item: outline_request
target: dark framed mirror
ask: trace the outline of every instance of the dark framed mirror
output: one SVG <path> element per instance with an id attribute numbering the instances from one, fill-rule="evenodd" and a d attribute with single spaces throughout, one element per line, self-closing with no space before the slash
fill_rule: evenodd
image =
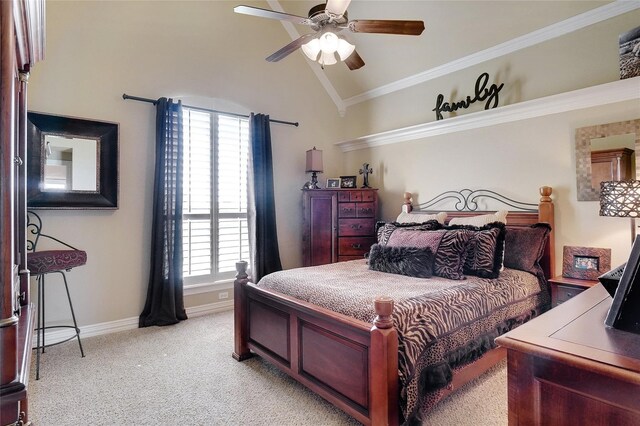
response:
<path id="1" fill-rule="evenodd" d="M 115 123 L 52 115 L 28 111 L 27 122 L 28 153 L 27 174 L 27 204 L 29 208 L 40 209 L 118 209 L 119 175 L 118 166 L 119 148 L 118 143 L 119 125 Z"/>

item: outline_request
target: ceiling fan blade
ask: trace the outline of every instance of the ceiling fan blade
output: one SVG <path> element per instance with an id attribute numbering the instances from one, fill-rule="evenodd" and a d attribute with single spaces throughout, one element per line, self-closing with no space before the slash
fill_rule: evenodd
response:
<path id="1" fill-rule="evenodd" d="M 312 22 L 307 18 L 299 16 L 271 10 L 248 6 L 243 5 L 239 5 L 234 8 L 234 12 L 238 13 L 243 14 L 265 18 L 289 21 L 296 24 L 305 25 L 310 25 Z"/>
<path id="2" fill-rule="evenodd" d="M 325 10 L 330 13 L 338 16 L 342 16 L 345 12 L 349 5 L 352 0 L 327 0 Z"/>
<path id="3" fill-rule="evenodd" d="M 354 20 L 349 22 L 348 27 L 352 32 L 389 34 L 410 35 L 420 35 L 423 31 L 425 27 L 423 21 L 395 20 Z"/>
<path id="4" fill-rule="evenodd" d="M 317 34 L 313 33 L 309 33 L 311 34 L 306 34 L 293 41 L 271 55 L 265 59 L 270 62 L 276 62 L 284 58 L 302 46 L 308 39 L 312 38 Z"/>
<path id="5" fill-rule="evenodd" d="M 365 63 L 358 53 L 354 50 L 352 54 L 346 59 L 345 58 L 344 62 L 348 67 L 351 70 L 355 70 L 360 68 L 364 66 L 366 64 Z"/>

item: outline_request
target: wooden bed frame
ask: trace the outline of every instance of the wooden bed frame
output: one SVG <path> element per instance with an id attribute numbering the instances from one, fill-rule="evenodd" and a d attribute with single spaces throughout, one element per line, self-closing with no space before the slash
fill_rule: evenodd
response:
<path id="1" fill-rule="evenodd" d="M 398 370 L 398 337 L 392 321 L 393 300 L 381 297 L 374 301 L 376 316 L 373 325 L 253 284 L 246 273 L 247 262 L 237 262 L 237 274 L 234 286 L 234 309 L 235 331 L 233 358 L 241 361 L 258 354 L 304 385 L 365 425 L 396 425 L 400 422 Z M 468 191 L 463 196 L 463 211 L 448 212 L 448 218 L 477 215 L 485 212 L 475 211 L 476 200 L 481 197 L 493 198 L 519 210 L 509 212 L 507 218 L 508 226 L 528 226 L 539 221 L 554 225 L 554 205 L 551 199 L 552 187 L 541 187 L 539 205 L 522 203 L 508 199 L 490 191 Z M 486 371 L 506 356 L 504 348 L 495 348 L 478 360 L 457 371 L 445 392 L 447 396 Z M 546 277 L 551 277 L 554 271 L 554 234 L 550 233 L 542 264 Z M 404 212 L 412 212 L 411 193 L 405 193 Z"/>

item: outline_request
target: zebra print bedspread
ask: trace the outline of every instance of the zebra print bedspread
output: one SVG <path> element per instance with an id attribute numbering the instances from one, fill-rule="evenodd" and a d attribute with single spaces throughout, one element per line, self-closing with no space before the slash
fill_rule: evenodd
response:
<path id="1" fill-rule="evenodd" d="M 401 402 L 405 418 L 409 421 L 418 419 L 438 401 L 440 391 L 450 383 L 453 370 L 478 358 L 495 346 L 492 339 L 548 309 L 550 298 L 547 286 L 530 273 L 506 268 L 497 279 L 486 279 L 470 276 L 465 280 L 457 281 L 437 277 L 422 279 L 368 270 L 365 259 L 277 272 L 264 277 L 258 285 L 367 322 L 372 322 L 375 316 L 372 300 L 382 295 L 394 298 L 395 305 L 393 317 L 399 338 L 399 374 L 401 389 Z"/>

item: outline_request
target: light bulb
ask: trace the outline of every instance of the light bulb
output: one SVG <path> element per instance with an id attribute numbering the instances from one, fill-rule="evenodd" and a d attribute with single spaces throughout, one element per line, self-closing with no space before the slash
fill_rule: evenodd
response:
<path id="1" fill-rule="evenodd" d="M 342 61 L 346 60 L 354 51 L 356 47 L 345 40 L 340 38 L 338 41 L 337 50 L 337 52 L 339 56 Z"/>
<path id="2" fill-rule="evenodd" d="M 323 51 L 318 62 L 323 66 L 326 65 L 332 65 L 337 63 L 337 61 L 333 52 L 328 53 Z"/>
<path id="3" fill-rule="evenodd" d="M 303 52 L 307 57 L 313 61 L 316 61 L 320 52 L 320 42 L 317 38 L 313 38 L 313 39 L 306 43 L 301 46 Z"/>
<path id="4" fill-rule="evenodd" d="M 332 53 L 336 51 L 338 47 L 338 37 L 334 33 L 330 32 L 324 32 L 320 37 L 320 49 L 325 53 Z"/>

